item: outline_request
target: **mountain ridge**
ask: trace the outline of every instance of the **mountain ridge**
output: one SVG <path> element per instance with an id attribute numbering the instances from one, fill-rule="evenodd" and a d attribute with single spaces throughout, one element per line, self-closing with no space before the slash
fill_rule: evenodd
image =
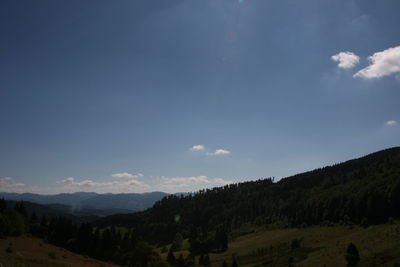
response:
<path id="1" fill-rule="evenodd" d="M 89 209 L 102 210 L 109 210 L 113 209 L 120 210 L 124 210 L 127 212 L 134 212 L 143 210 L 152 206 L 155 202 L 168 195 L 167 193 L 161 192 L 135 193 L 128 193 L 114 194 L 110 193 L 106 194 L 100 194 L 93 192 L 84 192 L 66 193 L 50 195 L 44 195 L 29 193 L 14 193 L 0 192 L 0 198 L 3 198 L 7 200 L 26 201 L 44 205 L 50 205 L 57 204 L 70 206 L 70 209 L 75 210 Z"/>

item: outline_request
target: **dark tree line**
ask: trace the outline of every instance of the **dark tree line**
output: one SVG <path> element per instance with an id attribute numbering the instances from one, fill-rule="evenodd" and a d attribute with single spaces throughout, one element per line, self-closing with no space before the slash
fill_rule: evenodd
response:
<path id="1" fill-rule="evenodd" d="M 94 228 L 88 223 L 76 224 L 64 217 L 59 217 L 48 220 L 43 216 L 39 222 L 35 213 L 32 213 L 29 219 L 23 202 L 19 202 L 12 208 L 7 208 L 5 200 L 0 200 L 0 237 L 17 236 L 27 233 L 29 233 L 48 241 L 50 243 L 67 249 L 74 252 L 104 261 L 112 262 L 120 265 L 136 267 L 156 267 L 169 266 L 160 257 L 150 245 L 139 238 L 132 231 L 126 230 L 123 232 L 115 227 L 98 228 Z"/>
<path id="2" fill-rule="evenodd" d="M 184 196 L 170 195 L 157 202 L 153 207 L 145 211 L 133 214 L 109 216 L 95 223 L 100 226 L 117 225 L 131 227 L 146 240 L 154 244 L 161 245 L 171 243 L 176 233 L 181 233 L 184 238 L 189 238 L 192 252 L 197 254 L 226 249 L 229 234 L 232 230 L 240 228 L 244 224 L 258 225 L 267 224 L 273 224 L 279 227 L 295 227 L 311 225 L 325 225 L 341 223 L 345 224 L 352 223 L 366 225 L 384 222 L 389 218 L 400 218 L 400 152 L 400 148 L 391 148 L 361 158 L 300 174 L 274 182 L 273 178 L 262 179 L 255 181 L 233 184 L 222 187 L 204 190 Z M 181 218 L 177 223 L 176 217 Z"/>
<path id="3" fill-rule="evenodd" d="M 28 223 L 26 219 L 26 211 L 24 206 L 22 202 L 21 203 L 17 203 L 13 209 L 7 208 L 6 202 L 4 199 L 0 199 L 0 238 L 11 236 L 18 236 L 28 231 Z"/>

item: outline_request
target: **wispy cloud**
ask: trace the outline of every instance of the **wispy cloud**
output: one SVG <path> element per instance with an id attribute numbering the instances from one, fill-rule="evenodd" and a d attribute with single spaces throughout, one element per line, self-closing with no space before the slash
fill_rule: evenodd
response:
<path id="1" fill-rule="evenodd" d="M 86 179 L 81 181 L 77 181 L 74 177 L 69 177 L 64 179 L 57 182 L 61 186 L 52 188 L 57 192 L 68 192 L 87 191 L 103 193 L 112 193 L 135 192 L 143 192 L 149 189 L 149 186 L 143 182 L 134 179 L 118 181 L 104 181 L 100 182 L 90 179 Z"/>
<path id="2" fill-rule="evenodd" d="M 26 185 L 23 183 L 14 182 L 14 179 L 11 177 L 4 177 L 0 178 L 0 191 L 5 192 L 23 192 Z"/>
<path id="3" fill-rule="evenodd" d="M 203 145 L 196 145 L 192 146 L 190 150 L 195 151 L 201 151 L 205 149 L 205 146 Z"/>
<path id="4" fill-rule="evenodd" d="M 57 182 L 58 184 L 69 185 L 80 187 L 90 187 L 96 185 L 97 183 L 93 181 L 88 179 L 80 181 L 81 182 L 76 181 L 74 177 L 69 177 L 67 178 L 66 178 Z"/>
<path id="5" fill-rule="evenodd" d="M 227 155 L 231 153 L 229 150 L 223 149 L 217 149 L 213 152 L 209 153 L 206 154 L 211 155 Z"/>
<path id="6" fill-rule="evenodd" d="M 394 120 L 389 120 L 391 121 L 387 121 L 385 124 L 388 126 L 393 126 L 398 124 L 398 122 Z"/>
<path id="7" fill-rule="evenodd" d="M 154 179 L 147 183 L 134 179 L 129 179 L 105 181 L 100 181 L 92 179 L 77 179 L 73 177 L 67 177 L 56 182 L 56 184 L 47 186 L 42 186 L 38 185 L 32 186 L 21 183 L 14 182 L 13 178 L 9 177 L 0 178 L 0 191 L 7 192 L 16 192 L 20 193 L 27 192 L 43 194 L 55 194 L 62 193 L 85 192 L 110 193 L 139 193 L 155 191 L 161 191 L 169 193 L 184 192 L 192 192 L 207 188 L 211 188 L 233 183 L 233 181 L 223 178 L 211 178 L 204 175 L 197 176 L 190 176 L 168 177 L 163 176 L 159 177 L 153 177 Z"/>
<path id="8" fill-rule="evenodd" d="M 75 179 L 73 177 L 69 177 L 62 180 L 56 182 L 60 184 L 67 183 L 74 183 Z"/>
<path id="9" fill-rule="evenodd" d="M 4 178 L 0 178 L 0 184 L 2 184 L 10 181 L 14 178 L 8 177 L 2 177 Z"/>
<path id="10" fill-rule="evenodd" d="M 368 58 L 371 64 L 370 65 L 354 74 L 354 77 L 358 77 L 366 79 L 372 79 L 390 75 L 393 74 L 400 73 L 400 46 L 395 47 L 391 48 L 378 52 L 374 53 L 373 55 Z"/>
<path id="11" fill-rule="evenodd" d="M 176 177 L 161 177 L 162 182 L 156 186 L 162 191 L 169 192 L 192 191 L 196 191 L 204 188 L 208 188 L 222 186 L 228 184 L 233 183 L 233 181 L 222 178 L 210 178 L 204 175 L 198 176 Z"/>
<path id="12" fill-rule="evenodd" d="M 129 173 L 125 172 L 121 172 L 123 173 L 117 173 L 110 175 L 114 178 L 118 178 L 133 179 L 139 178 L 145 176 L 142 173 L 134 174 Z"/>
<path id="13" fill-rule="evenodd" d="M 233 183 L 233 181 L 223 178 L 210 178 L 204 175 L 197 176 L 190 176 L 168 177 L 163 176 L 159 177 L 153 177 L 153 182 L 147 183 L 135 179 L 111 181 L 97 181 L 90 179 L 78 180 L 73 177 L 68 177 L 57 182 L 57 186 L 49 186 L 43 187 L 39 186 L 25 187 L 19 192 L 27 192 L 53 194 L 60 193 L 85 192 L 110 193 L 140 193 L 154 191 L 161 191 L 169 193 L 184 192 L 191 192 L 206 188 L 211 188 Z M 15 187 L 7 191 L 12 192 L 16 192 Z"/>
<path id="14" fill-rule="evenodd" d="M 338 67 L 340 68 L 349 69 L 354 67 L 359 63 L 360 59 L 357 55 L 351 52 L 341 52 L 337 54 L 332 56 L 331 55 L 331 59 L 336 62 L 338 62 Z"/>
<path id="15" fill-rule="evenodd" d="M 190 176 L 186 177 L 179 177 L 169 178 L 163 177 L 166 184 L 177 183 L 183 183 L 187 184 L 190 183 L 210 183 L 210 181 L 207 176 Z"/>

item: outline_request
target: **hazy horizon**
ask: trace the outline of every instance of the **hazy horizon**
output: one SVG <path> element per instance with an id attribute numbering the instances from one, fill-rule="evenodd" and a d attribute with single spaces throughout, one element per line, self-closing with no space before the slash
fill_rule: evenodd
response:
<path id="1" fill-rule="evenodd" d="M 185 192 L 267 177 L 281 178 L 359 157 L 383 149 L 400 145 L 400 37 L 398 33 L 400 2 L 395 0 L 304 0 L 300 1 L 226 0 L 182 0 L 92 1 L 6 1 L 0 3 L 0 168 L 0 192 L 28 192 L 44 194 L 79 192 L 95 192 L 100 193 Z"/>

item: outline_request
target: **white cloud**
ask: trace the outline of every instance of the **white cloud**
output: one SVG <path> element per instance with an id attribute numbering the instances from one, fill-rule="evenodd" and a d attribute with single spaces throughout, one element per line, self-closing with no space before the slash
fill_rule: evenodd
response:
<path id="1" fill-rule="evenodd" d="M 136 174 L 132 174 L 125 172 L 121 173 L 117 173 L 110 175 L 114 178 L 123 178 L 132 179 L 139 178 L 145 176 L 141 173 Z"/>
<path id="2" fill-rule="evenodd" d="M 373 55 L 368 58 L 371 63 L 370 65 L 354 74 L 353 77 L 358 77 L 366 79 L 380 78 L 381 77 L 397 73 L 400 73 L 400 46 L 395 47 L 391 48 L 373 54 Z"/>
<path id="3" fill-rule="evenodd" d="M 168 192 L 193 191 L 197 191 L 201 189 L 221 186 L 232 183 L 234 182 L 223 178 L 210 178 L 206 176 L 202 175 L 200 176 L 174 177 L 170 178 L 166 177 L 161 177 L 161 182 L 156 186 L 158 190 Z"/>
<path id="4" fill-rule="evenodd" d="M 4 178 L 0 178 L 0 183 L 5 183 L 14 179 L 10 177 L 2 177 Z"/>
<path id="5" fill-rule="evenodd" d="M 130 180 L 129 182 L 128 180 L 128 185 L 144 185 L 144 183 L 140 181 L 136 180 Z"/>
<path id="6" fill-rule="evenodd" d="M 149 189 L 148 185 L 140 181 L 132 179 L 130 180 L 115 181 L 111 181 L 97 182 L 90 179 L 79 181 L 72 177 L 67 178 L 57 182 L 57 183 L 62 185 L 61 186 L 55 187 L 42 188 L 38 187 L 37 189 L 40 191 L 49 190 L 56 193 L 87 191 L 93 192 L 104 193 L 117 193 L 140 192 L 144 192 Z"/>
<path id="7" fill-rule="evenodd" d="M 23 192 L 26 185 L 23 183 L 16 183 L 12 177 L 3 177 L 1 178 L 0 179 L 0 191 L 3 192 Z"/>
<path id="8" fill-rule="evenodd" d="M 23 183 L 13 183 L 12 186 L 15 187 L 23 187 L 26 185 Z"/>
<path id="9" fill-rule="evenodd" d="M 67 178 L 66 178 L 62 180 L 57 182 L 57 183 L 61 184 L 62 183 L 72 183 L 70 184 L 74 183 L 74 179 L 75 180 L 73 177 L 69 177 Z"/>
<path id="10" fill-rule="evenodd" d="M 191 147 L 191 150 L 194 151 L 201 151 L 205 149 L 205 146 L 203 145 L 193 145 L 195 146 Z"/>
<path id="11" fill-rule="evenodd" d="M 80 187 L 81 186 L 92 186 L 96 184 L 94 181 L 90 180 L 84 180 L 79 182 L 75 181 L 75 178 L 73 177 L 69 177 L 57 182 L 58 184 L 71 185 Z"/>
<path id="12" fill-rule="evenodd" d="M 227 155 L 231 153 L 230 151 L 223 149 L 219 149 L 215 150 L 215 151 L 211 153 L 206 153 L 209 155 Z"/>
<path id="13" fill-rule="evenodd" d="M 388 126 L 393 126 L 398 124 L 398 122 L 393 120 L 389 120 L 391 121 L 387 121 L 386 124 Z"/>
<path id="14" fill-rule="evenodd" d="M 27 192 L 43 194 L 55 194 L 62 193 L 85 192 L 110 193 L 139 193 L 157 191 L 161 191 L 169 193 L 184 192 L 193 192 L 201 189 L 217 187 L 232 183 L 232 181 L 222 178 L 211 178 L 204 175 L 197 176 L 190 176 L 168 177 L 163 176 L 159 177 L 155 177 L 147 183 L 145 183 L 136 179 L 110 180 L 106 181 L 98 181 L 91 179 L 87 179 L 79 180 L 73 177 L 69 177 L 56 182 L 54 185 L 46 186 L 42 186 L 38 185 L 32 186 L 14 182 L 13 178 L 9 177 L 0 178 L 0 191 L 7 192 L 16 192 L 20 193 Z"/>
<path id="15" fill-rule="evenodd" d="M 352 68 L 358 64 L 360 60 L 359 56 L 351 52 L 341 52 L 337 54 L 332 56 L 331 55 L 331 59 L 336 62 L 338 62 L 338 67 L 341 68 L 347 69 Z"/>
<path id="16" fill-rule="evenodd" d="M 206 177 L 208 176 L 190 176 L 188 177 L 181 177 L 167 178 L 163 177 L 165 182 L 165 183 L 169 184 L 174 183 L 186 183 L 184 184 L 193 183 L 210 183 L 210 180 Z"/>
<path id="17" fill-rule="evenodd" d="M 80 182 L 77 182 L 74 184 L 80 187 L 83 186 L 89 187 L 92 187 L 100 183 L 95 183 L 94 181 L 90 180 L 84 180 Z"/>

